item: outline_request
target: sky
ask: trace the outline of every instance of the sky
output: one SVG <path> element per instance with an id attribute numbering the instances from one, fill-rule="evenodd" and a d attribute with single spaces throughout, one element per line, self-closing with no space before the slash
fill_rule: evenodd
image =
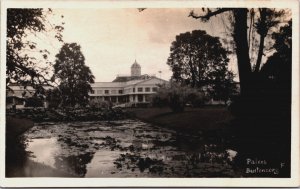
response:
<path id="1" fill-rule="evenodd" d="M 191 9 L 147 9 L 141 12 L 136 9 L 123 9 L 117 8 L 111 9 L 104 8 L 96 9 L 53 9 L 54 16 L 52 21 L 58 23 L 62 21 L 65 22 L 63 36 L 64 42 L 69 43 L 75 42 L 80 45 L 86 60 L 86 65 L 89 66 L 97 82 L 108 82 L 113 80 L 117 74 L 130 75 L 130 67 L 135 60 L 141 65 L 143 74 L 155 75 L 169 81 L 172 74 L 170 67 L 166 64 L 170 51 L 171 43 L 175 40 L 175 36 L 181 33 L 194 30 L 205 30 L 209 34 L 215 36 L 221 36 L 225 31 L 224 24 L 221 19 L 217 17 L 213 17 L 210 22 L 204 23 L 188 16 Z M 50 60 L 54 60 L 54 57 L 58 52 L 60 48 L 58 44 L 52 45 Z M 234 59 L 231 56 L 231 61 L 229 69 L 237 73 Z"/>

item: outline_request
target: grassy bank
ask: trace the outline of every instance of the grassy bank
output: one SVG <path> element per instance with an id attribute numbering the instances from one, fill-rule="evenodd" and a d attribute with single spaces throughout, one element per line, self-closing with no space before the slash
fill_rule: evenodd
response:
<path id="1" fill-rule="evenodd" d="M 8 116 L 6 118 L 6 131 L 7 139 L 10 138 L 15 138 L 15 137 L 20 135 L 30 128 L 33 127 L 34 122 L 28 119 L 25 119 Z"/>
<path id="2" fill-rule="evenodd" d="M 127 118 L 126 112 L 119 108 L 114 109 L 102 108 L 59 108 L 55 109 L 37 108 L 26 108 L 22 109 L 17 109 L 16 111 L 12 110 L 7 110 L 6 114 L 10 117 L 29 119 L 35 122 L 62 122 L 83 121 L 92 121 L 115 120 L 119 120 Z"/>
<path id="3" fill-rule="evenodd" d="M 233 119 L 233 117 L 227 109 L 226 107 L 221 107 L 216 107 L 191 108 L 186 108 L 185 112 L 177 113 L 173 113 L 168 107 L 162 108 L 136 108 L 128 110 L 133 116 L 144 121 L 148 122 L 153 123 L 160 126 L 174 129 L 178 131 L 188 132 L 203 131 L 222 130 L 227 126 L 229 121 Z"/>
<path id="4" fill-rule="evenodd" d="M 33 126 L 34 124 L 31 120 L 27 119 L 20 118 L 8 116 L 6 116 L 6 158 L 6 177 L 10 177 L 17 173 L 14 171 L 16 167 L 20 167 L 21 166 L 25 163 L 26 159 L 25 158 L 26 156 L 25 147 L 20 137 L 23 133 Z"/>

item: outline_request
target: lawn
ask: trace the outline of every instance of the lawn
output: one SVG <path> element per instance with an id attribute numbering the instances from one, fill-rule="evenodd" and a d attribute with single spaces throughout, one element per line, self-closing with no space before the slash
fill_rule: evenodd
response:
<path id="1" fill-rule="evenodd" d="M 184 112 L 178 113 L 173 113 L 168 107 L 162 108 L 133 108 L 128 110 L 133 116 L 141 120 L 155 124 L 159 125 L 159 126 L 171 128 L 180 131 L 190 131 L 190 132 L 202 130 L 213 130 L 224 129 L 228 122 L 233 119 L 233 117 L 226 107 L 222 107 L 218 106 L 215 107 L 211 106 L 212 107 L 192 108 L 186 108 Z"/>
<path id="2" fill-rule="evenodd" d="M 33 121 L 32 121 L 28 119 L 23 119 L 7 116 L 6 117 L 6 136 L 8 137 L 12 137 L 12 138 L 16 137 L 20 135 L 33 126 Z"/>

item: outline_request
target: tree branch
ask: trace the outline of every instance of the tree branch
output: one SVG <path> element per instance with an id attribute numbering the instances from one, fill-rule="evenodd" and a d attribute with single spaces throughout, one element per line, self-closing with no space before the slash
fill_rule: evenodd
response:
<path id="1" fill-rule="evenodd" d="M 234 9 L 230 8 L 222 8 L 220 9 L 219 9 L 213 12 L 208 11 L 206 15 L 201 16 L 194 13 L 194 11 L 191 11 L 188 17 L 191 17 L 197 19 L 201 19 L 203 21 L 207 21 L 213 16 L 215 16 L 224 12 L 230 11 Z"/>

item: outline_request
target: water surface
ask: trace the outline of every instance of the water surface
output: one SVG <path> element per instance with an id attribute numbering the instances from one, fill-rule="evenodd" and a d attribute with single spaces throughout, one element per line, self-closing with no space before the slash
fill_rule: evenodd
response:
<path id="1" fill-rule="evenodd" d="M 26 142 L 26 149 L 30 160 L 44 165 L 60 172 L 64 172 L 75 177 L 233 177 L 235 173 L 232 167 L 232 161 L 236 155 L 235 151 L 229 149 L 227 145 L 214 139 L 208 139 L 203 137 L 201 132 L 192 134 L 179 134 L 172 130 L 163 128 L 136 120 L 123 120 L 121 121 L 98 121 L 88 122 L 54 123 L 50 122 L 38 123 L 23 135 Z M 54 176 L 53 173 L 48 176 Z"/>

